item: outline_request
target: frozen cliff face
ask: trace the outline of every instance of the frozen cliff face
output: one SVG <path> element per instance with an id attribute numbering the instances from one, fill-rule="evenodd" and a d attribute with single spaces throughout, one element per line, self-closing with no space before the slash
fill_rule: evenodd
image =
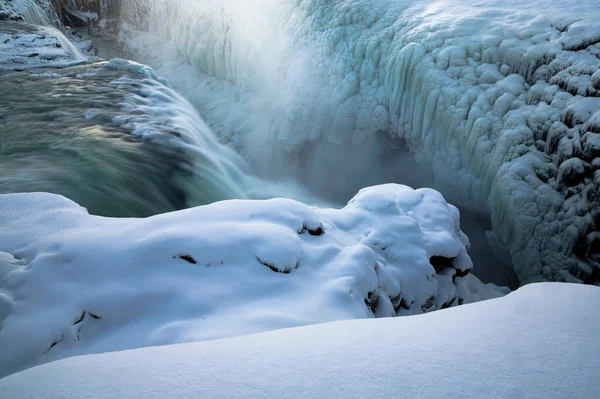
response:
<path id="1" fill-rule="evenodd" d="M 55 7 L 63 22 L 67 26 L 75 27 L 92 26 L 95 28 L 99 26 L 106 27 L 109 19 L 117 17 L 118 1 L 112 0 L 54 0 Z"/>
<path id="2" fill-rule="evenodd" d="M 89 24 L 98 24 L 100 19 L 106 19 L 116 16 L 116 10 L 118 6 L 118 1 L 114 0 L 0 0 L 0 20 L 23 21 L 38 25 L 45 25 L 58 26 L 63 25 L 75 27 L 85 26 Z"/>
<path id="3" fill-rule="evenodd" d="M 481 2 L 474 5 L 471 1 L 271 1 L 205 1 L 126 0 L 121 2 L 121 17 L 127 21 L 122 37 L 134 54 L 155 66 L 198 107 L 222 140 L 237 148 L 262 173 L 299 173 L 308 182 L 329 177 L 323 187 L 345 173 L 355 173 L 362 161 L 377 174 L 385 169 L 378 158 L 350 151 L 383 134 L 393 138 L 403 138 L 420 161 L 433 165 L 437 188 L 462 205 L 491 216 L 494 232 L 489 238 L 500 248 L 507 247 L 522 282 L 549 280 L 599 283 L 598 245 L 600 209 L 600 29 L 597 24 L 600 14 L 596 1 L 505 1 Z M 202 74 L 193 79 L 181 71 L 186 63 Z"/>
<path id="4" fill-rule="evenodd" d="M 51 0 L 0 0 L 0 20 L 25 21 L 39 25 L 58 25 L 59 23 L 58 15 Z"/>
<path id="5" fill-rule="evenodd" d="M 428 189 L 417 190 L 394 184 L 363 189 L 342 209 L 320 209 L 282 198 L 264 201 L 233 200 L 142 219 L 114 219 L 88 215 L 85 209 L 61 196 L 41 193 L 0 195 L 0 377 L 39 363 L 82 354 L 217 338 L 301 325 L 344 319 L 417 314 L 499 296 L 507 291 L 481 282 L 469 273 L 473 266 L 467 252 L 468 240 L 459 227 L 459 213 L 438 192 Z"/>

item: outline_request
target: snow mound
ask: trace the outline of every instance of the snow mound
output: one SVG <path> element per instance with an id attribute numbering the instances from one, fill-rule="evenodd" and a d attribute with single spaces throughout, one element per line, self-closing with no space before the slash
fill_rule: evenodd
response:
<path id="1" fill-rule="evenodd" d="M 300 398 L 477 398 L 590 399 L 600 391 L 597 372 L 600 367 L 600 349 L 594 344 L 599 338 L 600 316 L 591 304 L 600 302 L 600 288 L 573 284 L 541 283 L 526 286 L 506 297 L 420 316 L 390 319 L 341 321 L 325 324 L 294 328 L 208 342 L 182 344 L 71 358 L 37 367 L 0 380 L 0 390 L 6 398 L 145 398 Z"/>
<path id="2" fill-rule="evenodd" d="M 1 195 L 0 204 L 0 375 L 6 375 L 40 363 L 77 355 L 218 338 L 342 319 L 416 314 L 503 295 L 507 290 L 484 284 L 469 273 L 473 266 L 467 253 L 468 239 L 459 229 L 459 212 L 436 191 L 428 189 L 414 190 L 406 186 L 386 185 L 364 189 L 342 209 L 317 209 L 285 198 L 261 201 L 233 200 L 142 219 L 114 219 L 88 215 L 85 209 L 63 197 L 45 193 Z"/>
<path id="3" fill-rule="evenodd" d="M 303 169 L 308 182 L 323 180 L 322 159 L 328 159 L 331 181 L 361 168 L 338 156 L 380 134 L 405 139 L 419 160 L 432 164 L 438 186 L 452 201 L 490 215 L 495 235 L 490 237 L 501 253 L 506 246 L 522 283 L 538 280 L 561 280 L 600 283 L 599 235 L 600 195 L 600 28 L 600 9 L 596 0 L 497 1 L 331 0 L 286 1 L 262 0 L 194 1 L 122 0 L 121 15 L 137 32 L 126 30 L 122 36 L 134 53 L 155 67 L 202 109 L 203 116 L 224 142 L 234 146 L 260 170 L 279 171 L 291 163 L 289 170 Z M 187 63 L 204 75 L 195 82 L 180 66 Z M 379 156 L 366 157 L 372 170 L 376 170 Z"/>

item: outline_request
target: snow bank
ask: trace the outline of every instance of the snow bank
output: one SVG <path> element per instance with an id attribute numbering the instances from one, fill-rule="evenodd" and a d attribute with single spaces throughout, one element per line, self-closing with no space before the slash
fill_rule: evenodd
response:
<path id="1" fill-rule="evenodd" d="M 142 219 L 115 219 L 92 216 L 76 204 L 63 197 L 49 194 L 7 194 L 0 197 L 0 376 L 42 363 L 76 355 L 217 338 L 342 319 L 416 314 L 502 295 L 506 290 L 483 284 L 468 272 L 473 268 L 467 252 L 468 239 L 459 229 L 459 212 L 436 191 L 396 185 L 383 185 L 362 190 L 342 210 L 313 208 L 292 200 L 278 199 L 262 201 L 233 200 Z"/>
<path id="2" fill-rule="evenodd" d="M 130 23 L 122 36 L 136 56 L 156 67 L 199 108 L 222 141 L 234 146 L 264 173 L 296 172 L 299 167 L 308 181 L 335 182 L 343 173 L 353 174 L 362 167 L 338 155 L 382 133 L 405 140 L 421 161 L 432 164 L 439 188 L 454 201 L 491 216 L 495 235 L 490 238 L 500 247 L 507 247 L 522 282 L 541 279 L 598 282 L 598 223 L 600 190 L 598 140 L 600 132 L 600 31 L 597 24 L 600 14 L 597 0 L 495 1 L 422 1 L 322 0 L 296 1 L 253 0 L 202 1 L 123 0 L 120 15 Z M 386 169 L 377 154 L 365 157 L 375 176 Z M 191 64 L 202 76 L 194 76 L 182 66 Z"/>
<path id="3" fill-rule="evenodd" d="M 600 288 L 567 284 L 543 283 L 524 287 L 506 297 L 420 316 L 390 319 L 345 321 L 275 331 L 208 342 L 175 345 L 72 358 L 34 368 L 0 380 L 0 390 L 6 398 L 154 398 L 346 398 L 521 398 L 590 399 L 600 391 L 597 372 L 600 367 L 600 350 L 594 343 L 599 339 L 600 317 L 590 304 L 600 302 Z"/>

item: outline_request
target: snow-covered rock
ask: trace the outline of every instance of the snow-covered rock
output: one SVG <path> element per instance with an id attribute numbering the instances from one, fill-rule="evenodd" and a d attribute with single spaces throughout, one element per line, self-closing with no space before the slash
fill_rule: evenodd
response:
<path id="1" fill-rule="evenodd" d="M 313 208 L 292 200 L 278 199 L 262 201 L 233 200 L 142 219 L 114 219 L 88 215 L 85 209 L 61 196 L 41 193 L 0 195 L 0 376 L 42 363 L 76 355 L 217 338 L 342 319 L 416 314 L 503 295 L 507 290 L 484 284 L 469 273 L 473 266 L 467 253 L 468 239 L 459 229 L 459 212 L 436 191 L 428 189 L 414 190 L 406 186 L 386 185 L 361 190 L 342 210 Z"/>
<path id="2" fill-rule="evenodd" d="M 586 399 L 595 398 L 600 390 L 600 350 L 598 346 L 600 316 L 593 304 L 600 302 L 600 288 L 569 284 L 543 283 L 529 285 L 503 298 L 413 317 L 389 319 L 344 321 L 294 328 L 214 341 L 167 346 L 71 358 L 37 367 L 0 380 L 0 391 L 5 398 L 34 399 L 41 398 L 80 399 L 121 398 L 125 399 L 200 398 L 394 398 L 477 398 Z"/>
<path id="3" fill-rule="evenodd" d="M 264 173 L 303 168 L 308 181 L 319 181 L 325 175 L 319 161 L 330 156 L 331 180 L 352 168 L 347 157 L 337 157 L 336 146 L 359 145 L 382 132 L 405 139 L 420 160 L 432 164 L 439 188 L 453 201 L 491 216 L 494 232 L 493 242 L 508 249 L 521 281 L 552 280 L 600 282 L 597 242 L 593 237 L 598 232 L 600 212 L 599 144 L 600 126 L 600 9 L 596 0 L 491 1 L 337 0 L 240 0 L 212 1 L 122 0 L 121 17 L 128 21 L 122 37 L 136 55 L 155 67 L 203 111 L 203 116 L 224 142 L 234 146 Z M 182 70 L 185 64 L 193 66 L 202 79 Z M 377 157 L 366 157 L 375 171 Z"/>

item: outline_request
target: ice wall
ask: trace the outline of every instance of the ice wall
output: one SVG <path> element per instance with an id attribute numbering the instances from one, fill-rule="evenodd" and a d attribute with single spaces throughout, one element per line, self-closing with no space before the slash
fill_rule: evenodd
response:
<path id="1" fill-rule="evenodd" d="M 263 173 L 287 170 L 310 179 L 335 179 L 356 160 L 352 151 L 348 157 L 335 157 L 336 153 L 356 148 L 381 135 L 404 139 L 420 161 L 433 165 L 437 186 L 452 200 L 491 216 L 494 233 L 489 236 L 499 249 L 507 247 L 522 282 L 541 280 L 598 282 L 600 163 L 600 30 L 596 22 L 600 16 L 597 1 L 501 1 L 473 3 L 469 1 L 330 1 L 316 0 L 294 1 L 208 1 L 122 0 L 121 16 L 126 22 L 122 37 L 133 52 L 150 61 L 177 86 L 178 81 L 223 141 L 234 146 Z M 179 77 L 184 62 L 201 74 L 194 83 Z M 379 172 L 378 157 L 364 157 Z"/>

